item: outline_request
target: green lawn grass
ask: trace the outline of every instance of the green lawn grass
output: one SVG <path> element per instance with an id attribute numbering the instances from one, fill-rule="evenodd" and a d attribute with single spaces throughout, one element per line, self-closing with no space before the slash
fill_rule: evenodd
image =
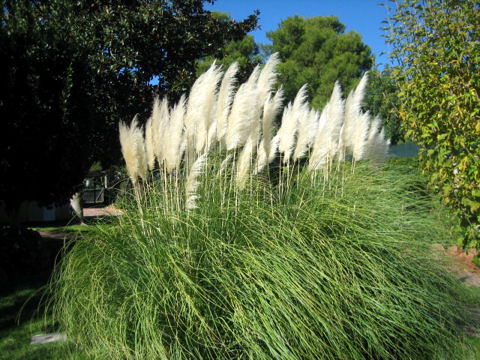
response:
<path id="1" fill-rule="evenodd" d="M 38 345 L 29 345 L 33 335 L 56 332 L 58 330 L 56 326 L 52 324 L 50 316 L 45 313 L 45 300 L 44 295 L 48 286 L 51 271 L 46 271 L 35 276 L 28 278 L 21 278 L 15 287 L 8 290 L 2 290 L 0 293 L 0 360 L 53 360 L 64 359 L 65 350 L 64 349 L 66 345 L 61 343 L 54 343 Z M 83 360 L 88 358 L 85 355 L 77 351 L 74 356 L 74 359 Z"/>
<path id="2" fill-rule="evenodd" d="M 88 226 L 76 224 L 75 225 L 55 226 L 36 226 L 28 227 L 31 229 L 35 231 L 40 231 L 56 233 L 76 233 L 86 231 L 88 231 Z"/>
<path id="3" fill-rule="evenodd" d="M 7 293 L 3 292 L 0 298 L 0 360 L 14 360 L 53 359 L 51 351 L 55 345 L 37 346 L 31 346 L 30 341 L 31 337 L 36 334 L 52 331 L 52 329 L 44 326 L 43 307 L 40 305 L 44 286 L 48 283 L 49 274 L 45 273 L 33 278 L 25 279 L 13 289 Z"/>

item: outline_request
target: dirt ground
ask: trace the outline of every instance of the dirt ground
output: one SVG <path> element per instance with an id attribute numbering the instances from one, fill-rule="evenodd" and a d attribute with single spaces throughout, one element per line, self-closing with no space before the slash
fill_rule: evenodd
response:
<path id="1" fill-rule="evenodd" d="M 435 252 L 439 255 L 442 255 L 438 258 L 441 260 L 446 258 L 449 262 L 448 265 L 459 280 L 470 286 L 480 287 L 480 269 L 472 261 L 473 257 L 478 253 L 474 249 L 470 250 L 467 255 L 462 249 L 458 249 L 457 246 L 451 246 L 447 248 L 437 244 L 432 247 Z"/>

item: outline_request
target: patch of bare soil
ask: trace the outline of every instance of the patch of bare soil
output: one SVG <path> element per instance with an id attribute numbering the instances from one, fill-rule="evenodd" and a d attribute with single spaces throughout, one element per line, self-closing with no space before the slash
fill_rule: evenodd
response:
<path id="1" fill-rule="evenodd" d="M 437 244 L 432 247 L 436 254 L 441 254 L 448 260 L 447 263 L 448 266 L 459 280 L 469 286 L 473 286 L 480 287 L 480 269 L 473 263 L 472 259 L 477 253 L 475 249 L 470 250 L 468 254 L 456 246 L 451 246 L 445 249 L 442 245 Z"/>

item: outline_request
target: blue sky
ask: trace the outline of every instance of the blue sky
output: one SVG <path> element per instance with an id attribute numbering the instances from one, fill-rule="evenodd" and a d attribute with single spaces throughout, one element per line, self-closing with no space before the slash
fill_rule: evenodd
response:
<path id="1" fill-rule="evenodd" d="M 251 32 L 257 43 L 271 43 L 266 36 L 267 31 L 276 30 L 280 22 L 288 17 L 296 14 L 305 17 L 335 15 L 346 27 L 346 32 L 353 30 L 361 34 L 364 43 L 370 46 L 376 59 L 376 64 L 383 68 L 384 63 L 390 63 L 387 55 L 379 55 L 383 52 L 389 53 L 389 46 L 385 44 L 384 31 L 379 29 L 385 25 L 381 22 L 386 19 L 388 14 L 386 7 L 378 4 L 380 0 L 255 0 L 218 0 L 212 5 L 205 5 L 206 9 L 230 13 L 232 18 L 239 21 L 252 14 L 255 9 L 260 10 L 259 24 L 262 28 Z"/>

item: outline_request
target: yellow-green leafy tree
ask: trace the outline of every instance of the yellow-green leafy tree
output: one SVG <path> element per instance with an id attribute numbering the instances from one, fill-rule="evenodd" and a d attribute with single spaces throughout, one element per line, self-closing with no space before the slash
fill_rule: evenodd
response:
<path id="1" fill-rule="evenodd" d="M 431 185 L 440 192 L 445 203 L 455 210 L 458 216 L 463 235 L 458 243 L 464 247 L 480 247 L 480 61 L 480 3 L 476 0 L 408 0 L 395 4 L 395 12 L 389 24 L 391 34 L 388 41 L 393 45 L 392 57 L 399 63 L 395 75 L 400 87 L 400 100 L 399 116 L 408 128 L 407 135 L 412 137 L 421 147 L 420 161 L 425 173 L 429 174 Z"/>

